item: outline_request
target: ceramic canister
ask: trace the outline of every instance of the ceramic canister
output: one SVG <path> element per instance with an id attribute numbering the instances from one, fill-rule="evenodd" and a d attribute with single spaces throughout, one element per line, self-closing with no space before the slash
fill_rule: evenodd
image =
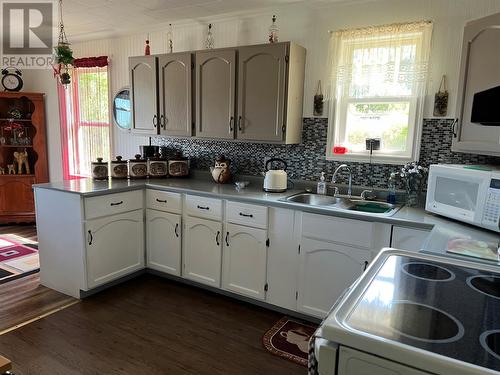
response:
<path id="1" fill-rule="evenodd" d="M 140 154 L 136 154 L 134 159 L 130 159 L 128 164 L 129 170 L 128 168 L 129 177 L 132 178 L 136 179 L 145 178 L 148 176 L 147 163 L 146 159 L 143 159 Z"/>
<path id="2" fill-rule="evenodd" d="M 126 179 L 128 176 L 128 171 L 127 162 L 126 160 L 122 160 L 122 156 L 116 156 L 116 160 L 111 161 L 111 177 L 115 179 Z"/>
<path id="3" fill-rule="evenodd" d="M 92 178 L 96 180 L 104 180 L 108 179 L 108 164 L 107 162 L 103 162 L 103 158 L 97 158 L 97 161 L 95 161 L 91 162 L 91 166 Z"/>
<path id="4" fill-rule="evenodd" d="M 148 176 L 153 178 L 157 178 L 166 177 L 168 173 L 168 161 L 165 159 L 160 157 L 160 154 L 156 153 L 154 157 L 152 157 L 148 158 L 147 164 Z"/>

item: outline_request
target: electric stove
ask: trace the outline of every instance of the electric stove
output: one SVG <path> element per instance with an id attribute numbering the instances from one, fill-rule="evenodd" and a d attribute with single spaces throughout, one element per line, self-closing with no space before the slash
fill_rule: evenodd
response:
<path id="1" fill-rule="evenodd" d="M 368 270 L 338 302 L 329 316 L 321 326 L 321 337 L 336 343 L 361 350 L 394 361 L 437 374 L 486 374 L 500 372 L 500 268 L 494 265 L 489 266 L 448 258 L 389 249 L 382 252 L 373 262 Z"/>

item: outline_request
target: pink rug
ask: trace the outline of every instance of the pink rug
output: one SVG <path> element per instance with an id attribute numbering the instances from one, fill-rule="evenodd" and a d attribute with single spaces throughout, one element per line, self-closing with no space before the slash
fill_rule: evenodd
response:
<path id="1" fill-rule="evenodd" d="M 29 247 L 21 245 L 17 245 L 13 244 L 12 246 L 0 248 L 0 262 L 4 262 L 7 261 L 24 256 L 32 254 L 37 252 L 37 251 Z"/>

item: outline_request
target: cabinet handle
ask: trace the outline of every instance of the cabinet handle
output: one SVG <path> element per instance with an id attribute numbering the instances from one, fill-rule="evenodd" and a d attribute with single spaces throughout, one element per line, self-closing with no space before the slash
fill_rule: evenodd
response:
<path id="1" fill-rule="evenodd" d="M 161 129 L 162 127 L 165 131 L 166 129 L 166 124 L 168 123 L 168 119 L 162 114 L 161 116 L 160 114 L 160 123 Z"/>
<path id="2" fill-rule="evenodd" d="M 457 131 L 458 123 L 459 119 L 457 118 L 456 118 L 453 123 L 452 126 L 452 132 L 453 138 L 457 138 Z"/>
<path id="3" fill-rule="evenodd" d="M 174 234 L 175 232 L 176 237 L 179 237 L 178 230 L 179 226 L 179 222 L 178 224 L 177 222 L 174 230 Z"/>
<path id="4" fill-rule="evenodd" d="M 228 240 L 229 232 L 227 232 L 225 238 L 226 246 L 230 247 L 229 246 Z"/>
<path id="5" fill-rule="evenodd" d="M 111 203 L 110 202 L 110 206 L 116 206 L 120 205 L 124 203 L 123 201 L 119 201 L 121 202 Z"/>
<path id="6" fill-rule="evenodd" d="M 233 129 L 233 127 L 234 117 L 232 116 L 230 117 L 229 126 L 229 132 L 233 132 L 234 127 Z"/>
<path id="7" fill-rule="evenodd" d="M 239 116 L 238 121 L 238 129 L 239 131 L 243 131 L 242 126 L 242 116 Z"/>
<path id="8" fill-rule="evenodd" d="M 158 118 L 156 114 L 153 116 L 153 120 L 152 123 L 153 121 L 153 126 L 156 128 L 158 124 L 158 120 L 157 122 Z"/>
<path id="9" fill-rule="evenodd" d="M 253 214 L 245 214 L 241 212 L 239 214 L 240 216 L 245 217 L 253 218 Z"/>
<path id="10" fill-rule="evenodd" d="M 93 236 L 91 230 L 88 230 L 89 237 L 89 241 L 88 244 L 91 245 L 92 245 L 93 240 Z"/>
<path id="11" fill-rule="evenodd" d="M 369 263 L 370 262 L 366 261 L 364 263 L 364 267 L 363 271 L 366 271 L 367 268 Z"/>
<path id="12" fill-rule="evenodd" d="M 216 238 L 216 242 L 217 246 L 220 246 L 220 241 L 219 239 L 220 235 L 220 231 L 217 231 Z"/>
<path id="13" fill-rule="evenodd" d="M 161 200 L 157 198 L 156 197 L 156 201 L 159 203 L 167 203 L 167 200 Z"/>
<path id="14" fill-rule="evenodd" d="M 208 210 L 211 208 L 208 207 L 197 205 L 197 208 L 203 210 Z"/>

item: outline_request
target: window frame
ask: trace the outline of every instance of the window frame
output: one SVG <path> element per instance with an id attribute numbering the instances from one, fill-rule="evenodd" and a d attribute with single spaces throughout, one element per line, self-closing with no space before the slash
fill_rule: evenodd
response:
<path id="1" fill-rule="evenodd" d="M 414 85 L 423 85 L 419 87 L 415 86 L 411 95 L 405 96 L 366 96 L 362 98 L 354 98 L 349 95 L 349 88 L 340 87 L 337 78 L 332 87 L 332 93 L 329 105 L 329 112 L 326 155 L 326 160 L 337 161 L 371 162 L 379 164 L 394 164 L 398 165 L 418 159 L 420 154 L 423 120 L 423 109 L 425 102 L 428 79 L 426 75 L 425 81 Z M 352 152 L 344 154 L 333 154 L 334 145 L 342 143 L 337 140 L 345 138 L 347 127 L 346 121 L 349 103 L 390 103 L 392 102 L 409 102 L 410 108 L 408 124 L 407 152 L 384 152 L 374 151 L 371 158 L 368 150 L 360 152 Z M 367 41 L 363 41 L 353 38 L 341 41 L 340 49 L 341 53 L 338 58 L 337 64 L 345 60 L 346 44 L 354 45 L 349 61 L 353 61 L 356 44 L 367 45 Z M 409 32 L 407 37 L 402 34 L 401 39 L 410 42 L 414 41 L 416 46 L 415 60 L 419 61 L 423 54 L 423 35 L 416 36 Z M 389 40 L 385 42 L 374 38 L 372 44 L 377 47 L 391 44 Z M 348 95 L 339 95 L 343 90 Z"/>

